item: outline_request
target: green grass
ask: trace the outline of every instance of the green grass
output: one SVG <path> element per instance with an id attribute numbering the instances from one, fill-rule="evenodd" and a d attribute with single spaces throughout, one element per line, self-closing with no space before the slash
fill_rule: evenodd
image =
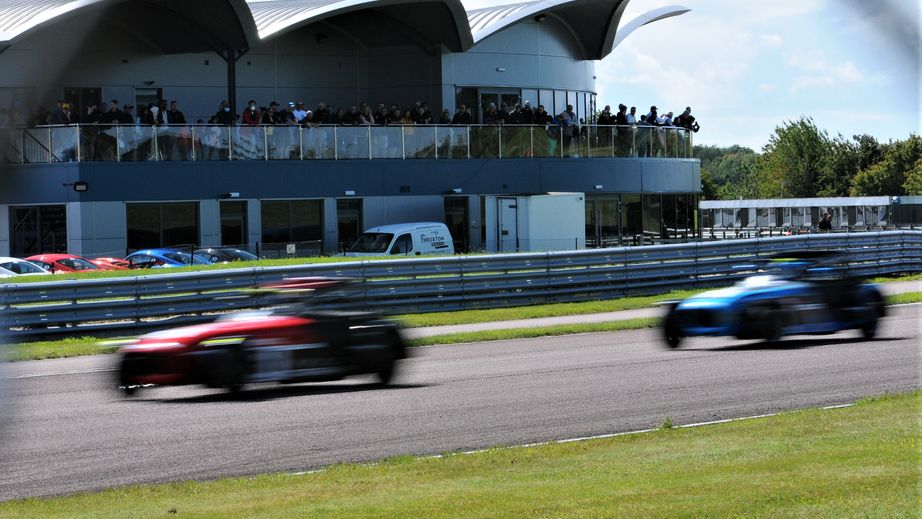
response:
<path id="1" fill-rule="evenodd" d="M 468 518 L 551 517 L 556 518 L 687 517 L 820 518 L 857 517 L 882 519 L 919 517 L 922 440 L 919 420 L 922 392 L 866 399 L 849 408 L 792 412 L 772 417 L 692 428 L 663 427 L 653 432 L 595 440 L 521 448 L 500 448 L 470 455 L 450 454 L 440 458 L 397 457 L 374 464 L 343 464 L 305 475 L 276 475 L 119 488 L 96 493 L 0 503 L 0 516 L 7 518 L 138 518 L 171 517 L 214 518 L 237 517 L 281 518 L 298 517 L 339 518 Z"/>
<path id="2" fill-rule="evenodd" d="M 77 337 L 50 341 L 41 341 L 16 344 L 0 345 L 0 360 L 13 361 L 38 360 L 60 358 L 111 353 L 117 350 L 117 346 L 100 344 L 100 339 L 92 337 Z"/>
<path id="3" fill-rule="evenodd" d="M 891 305 L 916 303 L 922 301 L 922 292 L 909 292 L 907 293 L 897 294 L 891 295 L 887 297 L 887 303 Z"/>
<path id="4" fill-rule="evenodd" d="M 543 327 L 521 328 L 447 334 L 430 337 L 413 339 L 408 342 L 412 346 L 442 345 L 463 343 L 505 340 L 590 333 L 607 332 L 657 327 L 659 320 L 655 318 L 640 318 L 620 321 L 615 321 L 603 323 L 569 324 Z"/>
<path id="5" fill-rule="evenodd" d="M 681 290 L 653 296 L 636 296 L 617 299 L 592 301 L 575 303 L 560 303 L 504 308 L 431 313 L 423 314 L 402 315 L 394 317 L 407 327 L 424 327 L 538 318 L 591 314 L 647 308 L 659 302 L 687 298 L 701 290 Z"/>

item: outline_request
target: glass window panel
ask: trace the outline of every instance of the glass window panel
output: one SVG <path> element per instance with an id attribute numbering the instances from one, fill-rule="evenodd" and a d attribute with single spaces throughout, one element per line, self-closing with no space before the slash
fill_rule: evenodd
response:
<path id="1" fill-rule="evenodd" d="M 322 213 L 322 201 L 318 200 L 300 200 L 291 202 L 291 233 L 292 241 L 309 241 L 322 240 L 322 230 L 321 225 Z"/>
<path id="2" fill-rule="evenodd" d="M 160 208 L 159 204 L 126 204 L 127 235 L 127 247 L 134 250 L 161 247 Z"/>
<path id="3" fill-rule="evenodd" d="M 622 232 L 626 235 L 638 235 L 643 233 L 643 211 L 641 195 L 631 195 L 622 195 Z"/>
<path id="4" fill-rule="evenodd" d="M 277 243 L 290 241 L 289 224 L 289 206 L 288 201 L 262 201 L 261 206 L 262 238 L 263 243 Z"/>
<path id="5" fill-rule="evenodd" d="M 662 223 L 662 207 L 661 196 L 658 194 L 643 195 L 643 233 L 648 236 L 657 237 L 661 237 Z"/>
<path id="6" fill-rule="evenodd" d="M 555 93 L 555 102 L 553 111 L 547 110 L 552 116 L 556 116 L 563 112 L 566 108 L 567 101 L 566 96 L 566 92 L 562 90 L 556 90 Z"/>
<path id="7" fill-rule="evenodd" d="M 163 246 L 193 246 L 198 243 L 197 228 L 197 203 L 172 203 L 159 205 L 162 212 L 162 218 Z"/>
<path id="8" fill-rule="evenodd" d="M 552 90 L 539 90 L 539 96 L 538 105 L 542 105 L 545 107 L 545 111 L 549 112 L 553 112 L 554 104 L 554 94 Z M 533 108 L 537 109 L 537 105 Z"/>

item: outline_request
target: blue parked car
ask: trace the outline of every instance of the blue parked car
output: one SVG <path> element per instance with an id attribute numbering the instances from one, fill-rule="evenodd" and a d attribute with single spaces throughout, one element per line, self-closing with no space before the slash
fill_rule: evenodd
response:
<path id="1" fill-rule="evenodd" d="M 731 287 L 702 293 L 679 302 L 668 303 L 668 310 L 662 325 L 665 341 L 670 348 L 677 348 L 685 337 L 702 336 L 733 336 L 739 339 L 760 339 L 773 343 L 787 335 L 814 334 L 829 334 L 849 329 L 859 329 L 864 338 L 874 338 L 878 322 L 885 312 L 884 299 L 878 287 L 849 274 L 846 257 L 840 253 L 819 251 L 778 255 L 768 260 L 760 272 L 741 281 Z"/>
<path id="2" fill-rule="evenodd" d="M 162 268 L 177 267 L 195 265 L 208 265 L 214 263 L 205 256 L 198 254 L 193 255 L 188 252 L 176 249 L 164 248 L 152 249 L 140 250 L 126 256 L 125 260 L 129 261 L 129 268 L 133 269 L 150 268 Z"/>

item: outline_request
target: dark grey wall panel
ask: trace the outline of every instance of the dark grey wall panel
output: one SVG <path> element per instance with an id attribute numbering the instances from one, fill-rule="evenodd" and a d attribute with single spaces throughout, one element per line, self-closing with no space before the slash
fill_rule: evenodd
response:
<path id="1" fill-rule="evenodd" d="M 574 159 L 529 159 L 289 161 L 82 163 L 19 166 L 7 168 L 1 180 L 0 202 L 13 204 L 76 201 L 151 201 L 217 199 L 223 193 L 238 192 L 243 199 L 266 198 L 340 197 L 347 190 L 356 191 L 356 196 L 439 195 L 460 187 L 465 194 L 523 194 L 556 191 L 598 193 L 697 192 L 700 184 L 700 162 L 694 159 Z M 76 194 L 71 187 L 62 185 L 77 180 L 89 182 L 89 191 Z"/>

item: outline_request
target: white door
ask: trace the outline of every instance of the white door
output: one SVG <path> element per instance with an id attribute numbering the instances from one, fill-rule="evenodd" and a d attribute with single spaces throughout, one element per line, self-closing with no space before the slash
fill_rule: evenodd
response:
<path id="1" fill-rule="evenodd" d="M 498 198 L 498 252 L 516 252 L 518 248 L 517 209 L 517 202 L 516 198 Z"/>

